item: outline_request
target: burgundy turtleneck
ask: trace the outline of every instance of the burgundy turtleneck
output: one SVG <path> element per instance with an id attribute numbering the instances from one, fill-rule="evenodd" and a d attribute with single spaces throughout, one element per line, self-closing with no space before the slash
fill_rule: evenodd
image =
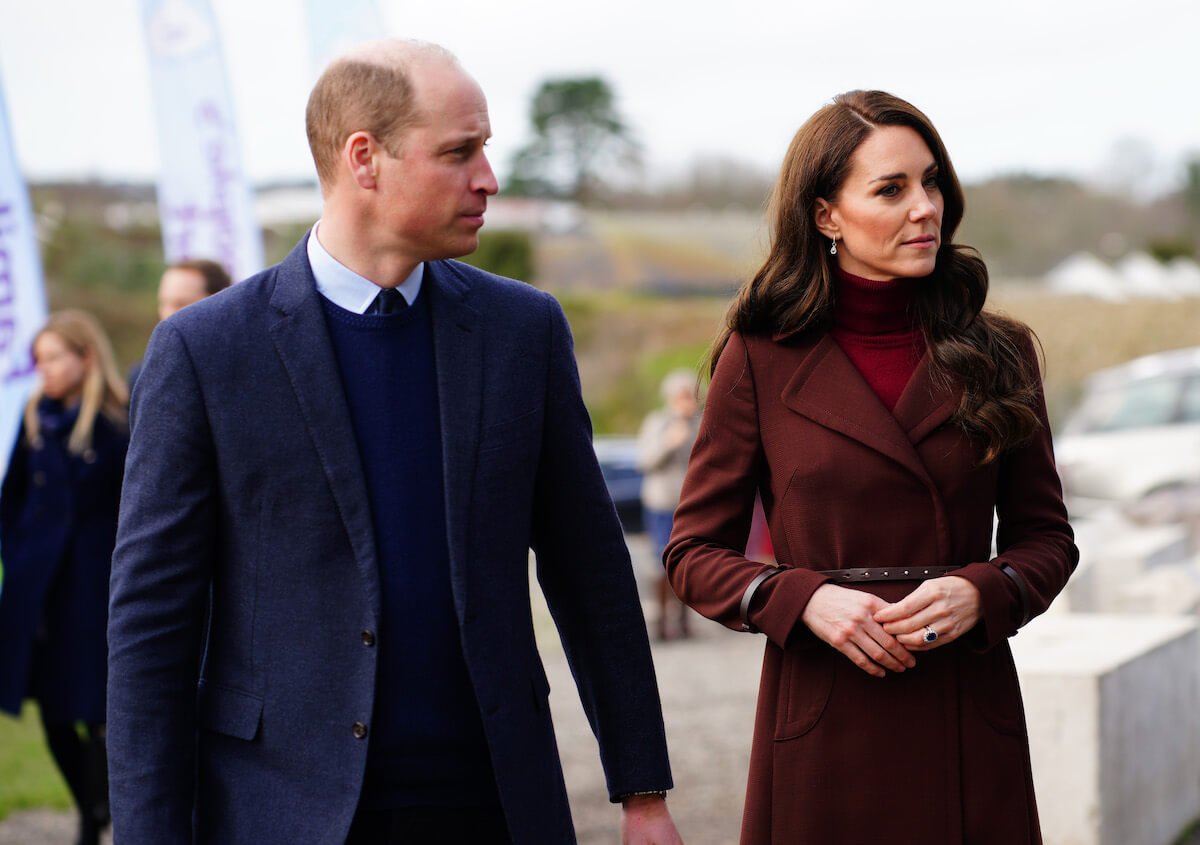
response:
<path id="1" fill-rule="evenodd" d="M 926 350 L 923 334 L 913 321 L 912 308 L 920 279 L 903 278 L 887 281 L 875 281 L 856 276 L 837 268 L 834 319 L 832 336 L 886 407 L 892 411 Z"/>

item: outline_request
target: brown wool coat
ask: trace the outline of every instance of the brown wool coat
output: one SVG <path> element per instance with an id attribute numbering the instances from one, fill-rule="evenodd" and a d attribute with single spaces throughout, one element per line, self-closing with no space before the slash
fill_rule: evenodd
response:
<path id="1" fill-rule="evenodd" d="M 1044 612 L 1070 576 L 1078 557 L 1063 504 L 1043 401 L 1037 397 L 1043 427 L 1033 441 L 981 466 L 982 448 L 950 422 L 962 390 L 938 385 L 922 360 L 893 412 L 886 409 L 831 336 L 771 337 L 734 335 L 719 359 L 665 558 L 671 584 L 684 601 L 708 617 L 740 629 L 739 605 L 747 587 L 764 566 L 743 557 L 756 491 L 762 498 L 778 562 L 789 569 L 763 583 L 751 606 L 750 621 L 767 636 L 742 831 L 742 845 L 1018 845 L 1040 842 L 1023 709 L 1008 641 L 1024 618 Z M 817 638 L 798 620 L 813 592 L 828 579 L 813 571 L 861 567 L 916 567 L 955 564 L 981 591 L 983 615 L 975 630 L 954 643 L 917 655 L 916 669 L 875 679 Z M 858 585 L 890 601 L 901 599 L 920 582 L 902 581 Z M 1027 608 L 1016 582 L 1000 569 L 1009 564 L 1027 586 Z M 997 558 L 991 558 L 993 511 L 998 515 Z M 1021 338 L 1024 354 L 1034 356 L 1032 341 Z"/>

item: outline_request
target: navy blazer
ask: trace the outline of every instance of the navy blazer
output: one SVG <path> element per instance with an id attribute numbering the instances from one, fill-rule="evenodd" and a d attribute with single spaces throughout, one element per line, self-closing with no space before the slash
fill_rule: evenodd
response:
<path id="1" fill-rule="evenodd" d="M 109 752 L 114 833 L 122 843 L 344 843 L 359 798 L 369 741 L 357 723 L 370 724 L 378 653 L 362 634 L 380 628 L 380 589 L 371 515 L 357 447 L 304 241 L 280 264 L 180 312 L 155 329 L 133 400 L 132 436 L 111 589 L 110 621 Z M 441 425 L 452 588 L 465 659 L 478 698 L 505 816 L 516 844 L 575 841 L 547 702 L 548 684 L 535 645 L 529 598 L 529 548 L 537 554 L 537 576 L 554 616 L 586 710 L 597 735 L 611 796 L 670 786 L 660 703 L 628 553 L 594 455 L 565 316 L 551 295 L 456 262 L 428 263 L 424 289 L 431 298 Z"/>

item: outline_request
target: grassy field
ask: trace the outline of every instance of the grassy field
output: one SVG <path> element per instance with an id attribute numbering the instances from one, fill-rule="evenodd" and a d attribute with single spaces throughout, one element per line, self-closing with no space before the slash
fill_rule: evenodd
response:
<path id="1" fill-rule="evenodd" d="M 27 702 L 19 720 L 0 715 L 0 820 L 17 810 L 42 807 L 67 808 L 71 806 L 71 800 L 65 784 L 58 772 L 46 746 L 35 706 Z"/>

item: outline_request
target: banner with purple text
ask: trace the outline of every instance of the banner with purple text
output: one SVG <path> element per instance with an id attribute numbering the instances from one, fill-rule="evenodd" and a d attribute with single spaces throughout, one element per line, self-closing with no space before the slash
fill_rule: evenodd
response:
<path id="1" fill-rule="evenodd" d="M 230 93 L 223 62 L 219 31 L 209 0 L 141 0 L 159 139 L 160 165 L 158 199 L 167 262 L 191 258 L 210 258 L 224 264 L 237 281 L 263 268 L 262 237 L 255 218 L 251 190 L 243 169 Z"/>
<path id="2" fill-rule="evenodd" d="M 17 431 L 21 412 L 36 379 L 31 353 L 32 338 L 46 320 L 47 310 L 37 238 L 27 189 L 19 169 L 12 141 L 3 89 L 0 83 L 0 478 L 4 474 Z"/>

